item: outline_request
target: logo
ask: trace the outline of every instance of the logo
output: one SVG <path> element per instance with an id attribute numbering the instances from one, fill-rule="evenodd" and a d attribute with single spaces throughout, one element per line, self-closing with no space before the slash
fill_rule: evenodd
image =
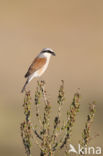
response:
<path id="1" fill-rule="evenodd" d="M 91 146 L 93 147 L 84 146 L 83 148 L 80 144 L 78 144 L 78 148 L 77 149 L 71 144 L 69 144 L 70 150 L 69 148 L 69 153 L 73 152 L 73 153 L 85 155 L 87 154 L 90 155 L 94 154 L 92 155 L 96 154 L 94 155 L 100 155 L 102 153 L 101 149 L 102 148 L 98 146 L 96 147 Z"/>

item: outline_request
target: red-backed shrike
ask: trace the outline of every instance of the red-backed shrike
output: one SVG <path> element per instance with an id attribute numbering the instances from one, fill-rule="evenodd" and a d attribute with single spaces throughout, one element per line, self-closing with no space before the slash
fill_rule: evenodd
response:
<path id="1" fill-rule="evenodd" d="M 51 55 L 54 55 L 55 57 L 55 54 L 53 50 L 49 48 L 44 48 L 34 60 L 30 66 L 26 74 L 25 73 L 25 78 L 27 78 L 27 79 L 23 87 L 21 92 L 23 92 L 25 90 L 26 86 L 33 78 L 38 77 L 39 77 L 44 73 L 48 66 L 50 59 Z"/>

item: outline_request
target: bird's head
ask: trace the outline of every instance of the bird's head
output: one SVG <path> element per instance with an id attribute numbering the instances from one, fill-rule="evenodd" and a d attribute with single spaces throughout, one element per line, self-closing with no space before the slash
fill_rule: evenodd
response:
<path id="1" fill-rule="evenodd" d="M 41 53 L 43 54 L 44 53 L 48 53 L 54 56 L 56 56 L 55 52 L 50 48 L 46 48 L 42 49 Z"/>

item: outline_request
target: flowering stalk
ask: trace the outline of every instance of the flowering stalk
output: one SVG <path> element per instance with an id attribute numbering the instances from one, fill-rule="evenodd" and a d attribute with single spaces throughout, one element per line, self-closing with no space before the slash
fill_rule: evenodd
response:
<path id="1" fill-rule="evenodd" d="M 83 146 L 87 145 L 91 139 L 90 136 L 90 131 L 92 124 L 94 120 L 95 113 L 96 109 L 95 107 L 95 103 L 91 103 L 93 104 L 90 104 L 89 109 L 89 113 L 87 117 L 87 120 L 85 124 L 85 127 L 82 134 L 82 144 L 81 142 L 82 146 Z"/>
<path id="2" fill-rule="evenodd" d="M 40 130 L 39 133 L 35 126 L 34 128 L 32 121 L 30 121 L 31 109 L 31 99 L 30 92 L 25 92 L 24 104 L 23 105 L 24 110 L 25 120 L 21 125 L 21 135 L 25 149 L 26 154 L 27 156 L 31 156 L 31 138 L 37 144 L 41 152 L 40 151 L 40 156 L 53 156 L 55 153 L 57 151 L 65 148 L 65 154 L 69 156 L 68 149 L 68 144 L 70 141 L 72 134 L 72 129 L 76 119 L 76 117 L 80 107 L 80 95 L 77 91 L 74 95 L 73 100 L 69 108 L 66 113 L 67 117 L 66 121 L 62 122 L 64 123 L 62 125 L 61 119 L 62 109 L 64 105 L 65 96 L 64 91 L 64 81 L 62 80 L 58 94 L 57 102 L 58 106 L 58 110 L 57 114 L 54 118 L 53 124 L 53 127 L 52 131 L 50 126 L 51 122 L 50 120 L 51 108 L 51 104 L 48 99 L 47 94 L 45 87 L 45 82 L 43 81 L 39 82 L 38 80 L 37 85 L 38 85 L 35 92 L 34 105 L 35 103 L 36 116 L 38 120 L 39 126 L 38 126 Z M 95 106 L 93 103 L 89 108 L 90 113 L 89 113 L 83 132 L 81 145 L 83 146 L 87 145 L 90 140 L 90 131 L 91 125 L 94 119 L 95 113 Z M 39 111 L 40 105 L 42 102 L 43 110 L 43 116 L 41 116 L 40 109 Z"/>
<path id="3" fill-rule="evenodd" d="M 31 136 L 32 138 L 31 129 L 30 114 L 31 105 L 31 101 L 30 92 L 28 92 L 30 91 L 26 92 L 24 100 L 24 105 L 23 103 L 24 110 L 25 120 L 22 124 L 21 122 L 21 128 L 20 126 L 21 131 L 21 135 L 23 143 L 25 148 L 25 153 L 26 151 L 27 156 L 31 156 Z"/>

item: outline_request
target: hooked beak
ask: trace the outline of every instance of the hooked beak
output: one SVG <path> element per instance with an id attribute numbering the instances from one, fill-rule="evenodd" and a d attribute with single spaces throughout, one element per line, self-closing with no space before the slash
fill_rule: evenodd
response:
<path id="1" fill-rule="evenodd" d="M 52 52 L 52 55 L 55 56 L 56 56 L 55 52 Z"/>

